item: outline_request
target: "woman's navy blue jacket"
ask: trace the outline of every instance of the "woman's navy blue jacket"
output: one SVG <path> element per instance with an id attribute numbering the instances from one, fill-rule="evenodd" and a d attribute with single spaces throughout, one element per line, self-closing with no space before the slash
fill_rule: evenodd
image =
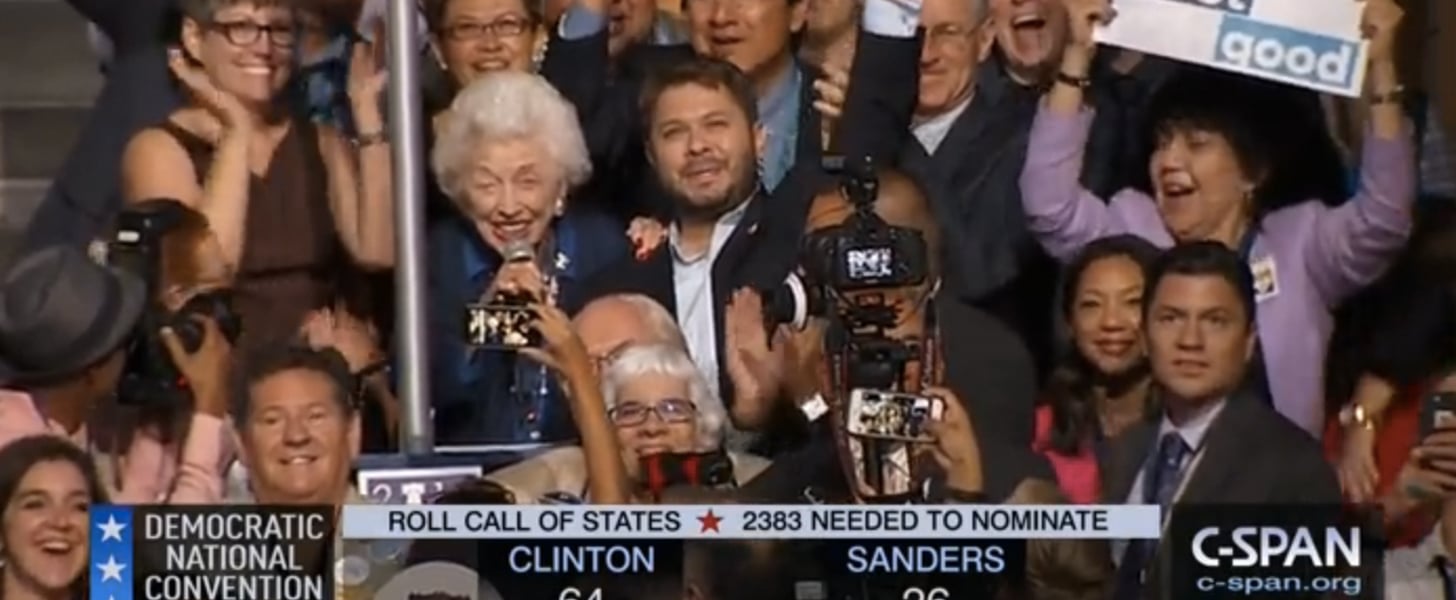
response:
<path id="1" fill-rule="evenodd" d="M 479 301 L 501 263 L 501 256 L 482 241 L 472 222 L 458 213 L 437 222 L 428 233 L 427 299 L 429 332 L 431 392 L 437 444 L 527 443 L 576 440 L 576 429 L 554 376 L 540 364 L 512 352 L 471 348 L 464 344 L 465 306 Z M 558 288 L 558 305 L 572 315 L 584 301 L 583 281 L 627 255 L 629 247 L 623 224 L 578 202 L 551 225 L 555 247 L 554 274 Z"/>

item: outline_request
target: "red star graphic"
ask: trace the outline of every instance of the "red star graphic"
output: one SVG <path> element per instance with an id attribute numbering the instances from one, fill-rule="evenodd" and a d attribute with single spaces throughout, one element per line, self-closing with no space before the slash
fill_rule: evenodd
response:
<path id="1" fill-rule="evenodd" d="M 720 532 L 719 528 L 722 518 L 714 514 L 711 508 L 703 516 L 697 517 L 701 525 L 701 529 L 700 533 L 705 533 L 710 530 L 714 532 Z"/>

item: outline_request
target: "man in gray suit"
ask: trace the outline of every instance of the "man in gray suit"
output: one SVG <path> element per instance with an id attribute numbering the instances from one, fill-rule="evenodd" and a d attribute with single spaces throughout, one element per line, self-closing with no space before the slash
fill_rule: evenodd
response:
<path id="1" fill-rule="evenodd" d="M 136 131 L 161 121 L 181 103 L 167 70 L 166 50 L 178 21 L 174 0 L 68 0 L 69 4 L 94 25 L 112 42 L 113 52 L 105 84 L 84 129 L 30 225 L 23 247 L 30 249 L 59 244 L 82 245 L 89 243 L 107 226 L 120 207 L 119 185 L 121 157 L 126 144 Z"/>

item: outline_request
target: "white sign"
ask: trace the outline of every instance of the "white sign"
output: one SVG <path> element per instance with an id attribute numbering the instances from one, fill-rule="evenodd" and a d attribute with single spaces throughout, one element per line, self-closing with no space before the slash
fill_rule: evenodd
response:
<path id="1" fill-rule="evenodd" d="M 1015 505 L 928 505 L 882 506 L 878 505 L 644 506 L 451 505 L 411 506 L 346 505 L 341 519 L 344 539 L 886 539 L 917 538 L 975 539 L 1157 539 L 1161 532 L 1161 509 L 1155 505 Z"/>
<path id="2" fill-rule="evenodd" d="M 459 466 L 391 469 L 361 470 L 358 475 L 358 487 L 363 495 L 373 502 L 383 504 L 423 504 L 463 482 L 481 476 L 481 467 Z"/>
<path id="3" fill-rule="evenodd" d="M 1367 45 L 1361 35 L 1360 25 L 1365 3 L 1359 0 L 1115 0 L 1117 15 L 1113 22 L 1096 33 L 1099 42 L 1329 93 L 1353 97 L 1361 96 L 1366 68 Z"/>

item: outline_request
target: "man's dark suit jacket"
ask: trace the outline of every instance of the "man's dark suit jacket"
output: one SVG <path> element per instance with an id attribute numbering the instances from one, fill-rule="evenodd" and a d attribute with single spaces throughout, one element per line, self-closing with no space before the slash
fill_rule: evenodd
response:
<path id="1" fill-rule="evenodd" d="M 1318 442 L 1307 433 L 1279 414 L 1265 401 L 1249 392 L 1233 395 L 1206 432 L 1203 455 L 1185 483 L 1173 509 L 1175 513 L 1183 506 L 1201 504 L 1340 504 L 1342 497 L 1337 477 Z M 1150 456 L 1157 452 L 1160 421 L 1139 423 L 1109 442 L 1108 465 L 1103 471 L 1104 503 L 1125 504 L 1135 480 Z M 1159 544 L 1159 553 L 1143 591 L 1146 598 L 1164 598 L 1158 591 L 1168 589 L 1167 572 L 1162 568 L 1171 550 L 1171 544 Z"/>
<path id="2" fill-rule="evenodd" d="M 757 194 L 747 202 L 742 218 L 714 260 L 711 273 L 715 331 L 723 332 L 724 310 L 732 294 L 737 290 L 746 287 L 763 290 L 774 290 L 784 281 L 798 256 L 796 250 L 802 225 L 784 222 L 784 208 L 800 202 L 797 197 L 807 193 L 798 179 L 788 179 L 773 195 Z M 665 241 L 645 257 L 630 256 L 601 271 L 585 284 L 587 301 L 616 293 L 638 293 L 654 299 L 672 314 L 677 315 L 673 250 Z M 716 335 L 721 376 L 718 384 L 726 404 L 732 396 L 726 368 L 721 367 L 726 356 L 724 335 Z"/>
<path id="3" fill-rule="evenodd" d="M 1009 76 L 999 52 L 979 68 L 974 98 L 953 123 L 933 155 L 913 136 L 908 136 L 898 157 L 899 166 L 922 186 L 942 227 L 944 290 L 947 300 L 956 299 L 992 313 L 1019 333 L 1036 361 L 1039 377 L 1047 374 L 1057 358 L 1058 338 L 1054 323 L 1060 320 L 1055 308 L 1059 267 L 1030 235 L 1021 201 L 1019 181 L 1025 158 L 1028 135 L 1043 89 L 1021 85 Z M 1095 88 L 1088 91 L 1098 112 L 1089 144 L 1093 148 L 1083 169 L 1083 183 L 1090 189 L 1111 194 L 1122 179 L 1127 113 L 1110 90 Z M 916 63 L 905 63 L 904 69 L 916 69 Z"/>
<path id="4" fill-rule="evenodd" d="M 760 194 L 751 199 L 743 217 L 714 263 L 713 280 L 715 330 L 722 333 L 723 309 L 734 290 L 749 286 L 764 291 L 777 289 L 798 260 L 799 241 L 804 232 L 810 201 L 829 181 L 821 168 L 820 118 L 813 106 L 812 73 L 806 73 L 801 91 L 799 134 L 795 163 L 779 186 L 768 195 Z M 904 39 L 866 34 L 860 36 L 860 49 L 851 72 L 857 81 L 872 81 L 877 85 L 851 85 L 834 147 L 849 156 L 885 157 L 903 145 L 914 103 L 914 74 L 890 68 L 920 53 L 919 38 Z M 676 315 L 672 255 L 665 243 L 645 260 L 629 258 L 616 268 L 607 269 L 595 285 L 588 284 L 590 299 L 614 293 L 639 293 L 652 297 Z M 633 100 L 631 115 L 600 116 L 594 121 L 640 141 L 644 124 Z M 681 60 L 690 47 L 684 46 L 640 48 L 654 61 Z M 662 191 L 650 185 L 657 208 L 642 208 L 658 215 L 671 214 Z M 732 388 L 722 367 L 719 388 L 726 405 L 732 403 Z M 640 82 L 629 84 L 619 80 L 614 93 L 619 103 L 626 90 L 640 87 Z M 718 337 L 720 366 L 726 356 L 721 333 Z M 647 171 L 638 176 L 655 181 L 655 175 Z M 606 134 L 598 131 L 590 136 L 602 140 Z M 902 87 L 897 82 L 910 77 L 909 85 Z"/>
<path id="5" fill-rule="evenodd" d="M 1042 370 L 1048 367 L 1054 354 L 1052 319 L 1058 268 L 1030 234 L 1021 202 L 1019 179 L 1025 157 L 1028 133 L 1038 97 L 1037 91 L 1017 85 L 992 62 L 980 73 L 974 98 L 954 122 L 934 154 L 929 154 L 917 139 L 908 139 L 900 158 L 900 167 L 923 187 L 943 231 L 942 244 L 945 301 L 967 302 L 994 315 L 1018 332 Z"/>
<path id="6" fill-rule="evenodd" d="M 132 134 L 163 119 L 181 104 L 167 67 L 166 49 L 175 30 L 176 12 L 174 0 L 68 0 L 69 4 L 108 35 L 114 46 L 114 58 L 109 68 L 105 84 L 77 141 L 28 228 L 25 245 L 28 249 L 60 244 L 84 246 L 107 227 L 121 204 L 119 189 L 121 156 Z"/>

